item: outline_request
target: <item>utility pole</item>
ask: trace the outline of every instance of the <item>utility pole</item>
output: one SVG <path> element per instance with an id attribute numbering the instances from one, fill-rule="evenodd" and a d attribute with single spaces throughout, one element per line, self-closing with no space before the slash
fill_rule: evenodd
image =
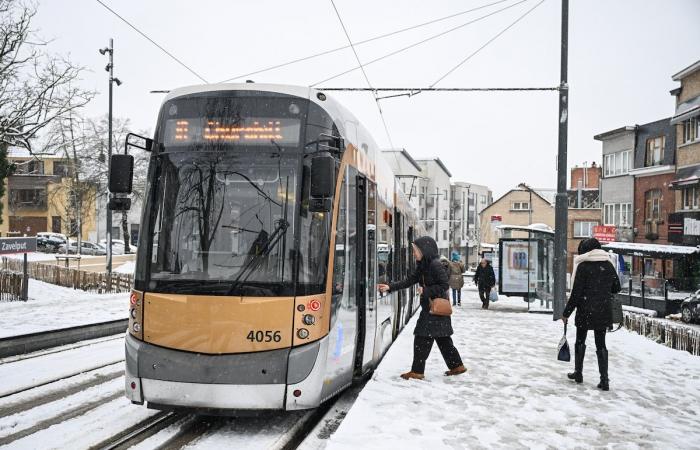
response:
<path id="1" fill-rule="evenodd" d="M 553 320 L 559 320 L 563 313 L 566 297 L 566 284 L 567 220 L 568 220 L 566 183 L 567 179 L 567 153 L 569 88 L 568 83 L 568 0 L 562 0 L 561 27 L 561 60 L 559 95 L 558 136 L 557 181 L 557 190 L 555 206 L 554 270 L 554 287 Z"/>
<path id="2" fill-rule="evenodd" d="M 107 172 L 110 173 L 111 165 L 112 146 L 113 98 L 113 84 L 121 85 L 121 81 L 113 76 L 113 70 L 114 66 L 113 59 L 113 39 L 110 38 L 108 47 L 99 50 L 100 54 L 104 55 L 108 53 L 109 61 L 105 69 L 109 73 L 108 106 L 108 137 L 107 160 Z M 107 242 L 106 257 L 106 269 L 108 276 L 108 280 L 111 280 L 112 268 L 112 211 L 108 205 L 106 215 L 106 238 Z M 111 196 L 108 194 L 108 204 Z"/>

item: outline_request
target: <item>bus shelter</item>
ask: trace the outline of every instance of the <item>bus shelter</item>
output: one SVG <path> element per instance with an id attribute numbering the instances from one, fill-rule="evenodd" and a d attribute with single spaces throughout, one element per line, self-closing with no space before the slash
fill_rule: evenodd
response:
<path id="1" fill-rule="evenodd" d="M 553 313 L 553 285 L 554 231 L 545 224 L 534 224 L 530 226 L 521 226 L 503 225 L 496 227 L 499 231 L 499 242 L 497 250 L 497 264 L 494 268 L 498 275 L 499 294 L 510 296 L 522 297 L 528 304 L 528 311 Z"/>

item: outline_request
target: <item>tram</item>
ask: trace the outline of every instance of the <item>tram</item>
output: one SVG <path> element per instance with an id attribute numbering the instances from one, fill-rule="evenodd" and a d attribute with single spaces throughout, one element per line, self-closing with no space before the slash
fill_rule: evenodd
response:
<path id="1" fill-rule="evenodd" d="M 151 153 L 126 338 L 125 393 L 132 402 L 158 409 L 191 408 L 218 410 L 294 410 L 314 408 L 372 371 L 420 303 L 414 288 L 381 296 L 375 284 L 403 277 L 413 266 L 409 243 L 425 230 L 368 131 L 345 108 L 321 91 L 306 87 L 245 83 L 185 87 L 169 92 L 161 107 L 153 140 L 144 138 Z M 126 175 L 112 172 L 110 182 Z"/>

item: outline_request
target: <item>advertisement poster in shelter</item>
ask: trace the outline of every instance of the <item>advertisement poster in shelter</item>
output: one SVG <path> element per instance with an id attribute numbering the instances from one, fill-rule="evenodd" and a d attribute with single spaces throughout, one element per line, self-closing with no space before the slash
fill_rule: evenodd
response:
<path id="1" fill-rule="evenodd" d="M 500 278 L 500 293 L 507 295 L 521 295 L 526 296 L 530 292 L 535 292 L 537 284 L 538 262 L 538 252 L 539 242 L 536 240 L 518 239 L 500 239 L 500 262 L 499 266 Z"/>

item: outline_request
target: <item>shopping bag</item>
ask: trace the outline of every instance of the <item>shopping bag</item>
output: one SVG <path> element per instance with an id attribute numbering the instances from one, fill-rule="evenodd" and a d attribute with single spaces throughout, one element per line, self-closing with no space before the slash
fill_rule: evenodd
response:
<path id="1" fill-rule="evenodd" d="M 570 351 L 566 336 L 567 324 L 564 324 L 564 333 L 559 343 L 558 348 L 558 355 L 557 360 L 562 361 L 569 362 L 571 358 Z"/>
<path id="2" fill-rule="evenodd" d="M 498 293 L 495 287 L 493 288 L 492 288 L 489 294 L 489 301 L 492 302 L 497 302 L 499 299 Z"/>

